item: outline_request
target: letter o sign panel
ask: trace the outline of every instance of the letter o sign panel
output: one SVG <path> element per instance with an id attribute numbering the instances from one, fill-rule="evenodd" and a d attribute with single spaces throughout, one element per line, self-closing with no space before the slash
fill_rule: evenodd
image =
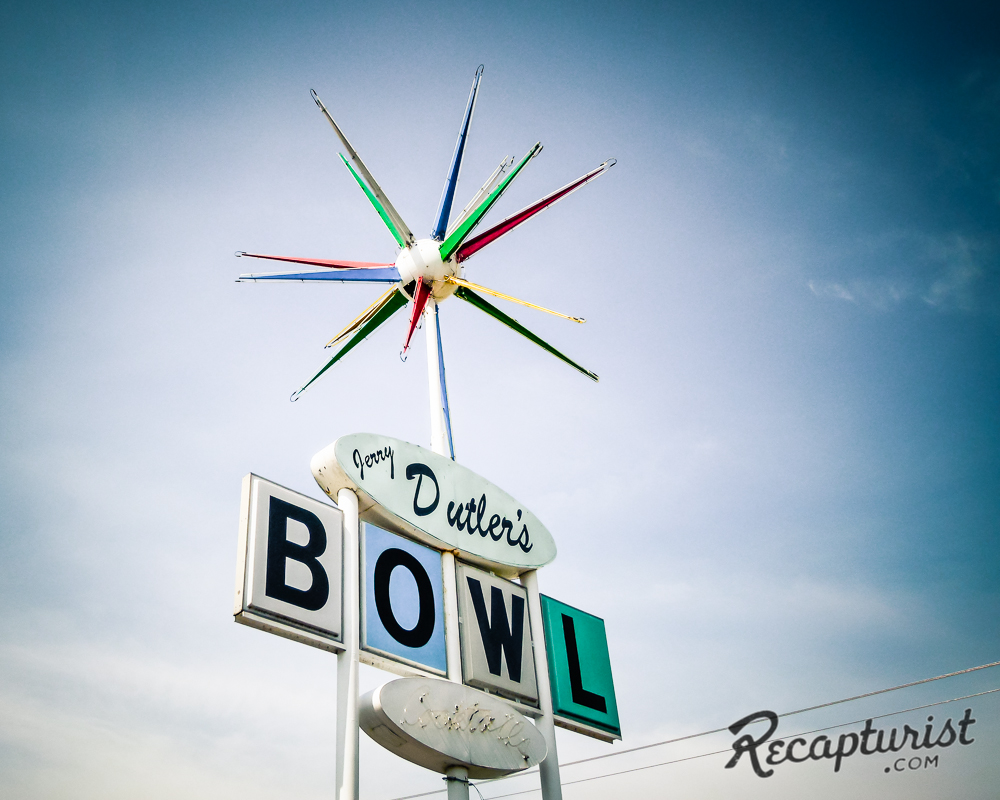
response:
<path id="1" fill-rule="evenodd" d="M 426 670 L 445 674 L 447 669 L 444 624 L 442 562 L 439 552 L 365 522 L 362 553 L 364 583 L 362 597 L 361 645 L 363 649 L 393 660 L 416 665 Z"/>

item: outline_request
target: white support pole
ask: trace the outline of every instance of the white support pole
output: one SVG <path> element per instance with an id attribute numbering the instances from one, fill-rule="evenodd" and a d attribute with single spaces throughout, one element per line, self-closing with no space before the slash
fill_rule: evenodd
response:
<path id="1" fill-rule="evenodd" d="M 424 325 L 426 334 L 431 428 L 431 450 L 446 457 L 451 458 L 445 412 L 443 378 L 441 374 L 440 347 L 437 320 L 437 307 L 433 298 L 429 298 L 424 313 Z M 447 676 L 448 680 L 461 684 L 463 680 L 459 631 L 459 617 L 456 578 L 456 565 L 454 552 L 442 552 L 443 596 Z M 464 767 L 450 767 L 446 774 L 448 800 L 469 800 L 468 772 Z"/>
<path id="2" fill-rule="evenodd" d="M 467 800 L 469 793 L 468 771 L 465 767 L 459 766 L 452 766 L 447 768 L 446 772 L 447 792 L 447 800 Z"/>
<path id="3" fill-rule="evenodd" d="M 357 800 L 359 793 L 359 735 L 358 712 L 359 634 L 360 624 L 359 571 L 360 539 L 358 498 L 349 488 L 338 491 L 337 502 L 343 514 L 343 636 L 345 649 L 337 654 L 337 719 L 336 723 L 337 753 L 336 768 L 337 800 Z"/>
<path id="4" fill-rule="evenodd" d="M 520 581 L 526 590 L 530 625 L 532 634 L 539 702 L 540 715 L 536 722 L 536 726 L 546 741 L 547 751 L 545 759 L 539 765 L 541 790 L 543 800 L 562 800 L 562 796 L 555 733 L 551 690 L 543 630 L 543 620 L 538 585 L 537 570 L 528 570 L 520 575 Z"/>
<path id="5" fill-rule="evenodd" d="M 458 605 L 455 556 L 453 552 L 445 551 L 442 555 L 444 619 L 446 642 L 446 654 L 447 676 L 448 680 L 461 684 L 463 681 L 459 632 Z"/>
<path id="6" fill-rule="evenodd" d="M 431 429 L 431 448 L 435 453 L 450 457 L 446 426 L 442 383 L 440 373 L 440 350 L 437 321 L 437 308 L 434 298 L 429 298 L 426 305 L 424 324 L 426 330 Z M 444 621 L 445 625 L 447 677 L 453 682 L 462 683 L 461 653 L 460 649 L 455 559 L 453 552 L 442 552 Z"/>

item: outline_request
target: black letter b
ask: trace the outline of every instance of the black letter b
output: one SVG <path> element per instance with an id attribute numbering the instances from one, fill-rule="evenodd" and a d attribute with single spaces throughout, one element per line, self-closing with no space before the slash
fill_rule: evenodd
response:
<path id="1" fill-rule="evenodd" d="M 326 532 L 319 518 L 313 513 L 272 496 L 269 502 L 267 555 L 265 595 L 313 612 L 322 609 L 329 597 L 329 583 L 327 574 L 317 558 L 325 552 L 327 544 Z M 288 558 L 306 566 L 311 574 L 312 582 L 308 591 L 286 585 L 286 562 Z M 305 546 L 287 540 L 287 525 L 289 519 L 305 524 L 310 538 Z"/>

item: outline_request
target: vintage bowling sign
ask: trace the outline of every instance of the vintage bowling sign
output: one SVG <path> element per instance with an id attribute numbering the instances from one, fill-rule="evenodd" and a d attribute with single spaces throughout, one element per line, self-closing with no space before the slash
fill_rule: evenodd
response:
<path id="1" fill-rule="evenodd" d="M 459 565 L 457 574 L 463 671 L 463 679 L 468 685 L 498 693 L 531 705 L 537 705 L 538 697 L 532 651 L 532 638 L 528 620 L 526 592 L 521 586 L 466 565 Z"/>
<path id="2" fill-rule="evenodd" d="M 343 487 L 358 493 L 361 519 L 399 531 L 436 548 L 461 551 L 464 558 L 508 577 L 551 563 L 557 553 L 553 538 L 540 521 L 522 504 L 490 482 L 448 458 L 418 446 L 386 436 L 364 433 L 344 436 L 314 456 L 311 466 L 315 478 L 325 493 L 334 499 Z"/>
<path id="3" fill-rule="evenodd" d="M 550 533 L 527 508 L 486 480 L 446 458 L 401 440 L 364 433 L 341 438 L 312 458 L 313 473 L 324 492 L 334 498 L 342 487 L 357 493 L 362 526 L 360 541 L 360 661 L 374 666 L 432 682 L 428 691 L 441 693 L 433 677 L 447 675 L 443 549 L 456 553 L 455 572 L 463 690 L 462 702 L 477 703 L 479 697 L 506 697 L 526 713 L 539 705 L 539 679 L 550 682 L 556 724 L 607 741 L 621 738 L 604 620 L 542 595 L 543 631 L 531 630 L 526 589 L 508 579 L 553 561 L 556 549 Z M 250 474 L 243 481 L 235 613 L 236 621 L 331 651 L 343 650 L 343 514 L 339 509 Z M 499 753 L 511 756 L 490 735 L 430 743 L 374 724 L 369 733 L 378 741 L 401 742 L 399 754 L 469 747 L 471 763 L 487 762 Z M 550 674 L 535 674 L 535 651 L 544 646 Z M 494 706 L 516 716 L 513 707 L 496 700 Z M 480 745 L 494 755 L 471 755 Z M 373 714 L 378 711 L 381 695 L 373 695 Z M 385 695 L 396 702 L 400 687 Z M 528 761 L 542 757 L 533 750 Z"/>
<path id="4" fill-rule="evenodd" d="M 234 614 L 236 621 L 328 650 L 339 650 L 342 637 L 342 511 L 251 474 L 245 477 L 242 490 L 240 531 Z"/>
<path id="5" fill-rule="evenodd" d="M 447 670 L 445 643 L 443 594 L 442 561 L 440 552 L 365 522 L 362 549 L 362 574 L 361 645 L 363 650 L 406 665 L 412 665 L 443 676 Z"/>
<path id="6" fill-rule="evenodd" d="M 606 634 L 603 620 L 543 595 L 541 600 L 554 713 L 563 726 L 585 732 L 587 726 L 611 734 L 611 738 L 620 738 L 620 727 Z"/>

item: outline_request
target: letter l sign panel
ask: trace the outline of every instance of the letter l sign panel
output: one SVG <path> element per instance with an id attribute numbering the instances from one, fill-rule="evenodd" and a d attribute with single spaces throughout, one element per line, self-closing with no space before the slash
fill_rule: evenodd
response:
<path id="1" fill-rule="evenodd" d="M 620 737 L 620 727 L 605 627 L 601 619 L 543 595 L 541 599 L 545 640 L 553 702 L 553 711 L 556 716 L 579 721 Z"/>

